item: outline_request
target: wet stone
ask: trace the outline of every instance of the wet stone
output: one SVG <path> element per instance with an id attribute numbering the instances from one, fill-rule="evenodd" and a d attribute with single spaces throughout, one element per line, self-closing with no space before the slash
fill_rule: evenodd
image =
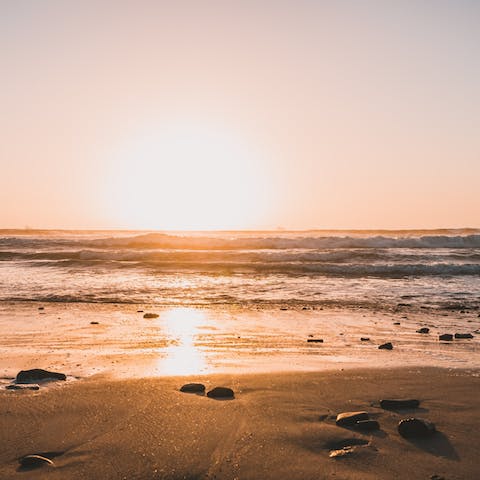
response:
<path id="1" fill-rule="evenodd" d="M 434 424 L 425 420 L 417 418 L 408 418 L 400 421 L 397 428 L 400 435 L 405 438 L 426 437 L 432 435 L 436 431 Z"/>
<path id="2" fill-rule="evenodd" d="M 420 404 L 420 401 L 416 399 L 384 399 L 380 401 L 380 407 L 384 409 L 401 409 L 418 408 Z"/>
<path id="3" fill-rule="evenodd" d="M 344 412 L 337 415 L 336 421 L 336 425 L 344 427 L 353 426 L 360 421 L 369 420 L 369 414 L 365 411 L 357 411 L 355 412 Z"/>
<path id="4" fill-rule="evenodd" d="M 19 462 L 22 467 L 31 469 L 40 467 L 45 466 L 53 466 L 54 464 L 50 459 L 41 455 L 31 454 L 33 455 L 27 455 L 19 459 Z"/>
<path id="5" fill-rule="evenodd" d="M 232 399 L 234 398 L 234 394 L 233 390 L 227 387 L 215 387 L 215 388 L 209 391 L 208 391 L 207 395 L 209 398 L 220 399 Z"/>
<path id="6" fill-rule="evenodd" d="M 16 379 L 16 383 L 28 383 L 33 381 L 44 380 L 59 380 L 66 381 L 66 375 L 62 373 L 55 372 L 51 372 L 46 370 L 40 369 L 32 369 L 30 370 L 26 370 L 20 371 L 17 375 Z"/>
<path id="7" fill-rule="evenodd" d="M 204 385 L 200 383 L 190 383 L 183 385 L 180 389 L 181 392 L 188 393 L 204 393 L 205 391 L 205 385 Z"/>

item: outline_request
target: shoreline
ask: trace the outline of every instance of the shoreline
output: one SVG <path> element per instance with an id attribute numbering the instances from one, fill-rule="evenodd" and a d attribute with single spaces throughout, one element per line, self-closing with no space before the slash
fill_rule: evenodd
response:
<path id="1" fill-rule="evenodd" d="M 24 473 L 18 471 L 18 458 L 26 454 L 54 452 L 54 466 L 29 471 L 28 478 L 37 479 L 117 478 L 158 479 L 276 479 L 281 478 L 304 479 L 427 479 L 437 474 L 448 480 L 473 479 L 478 472 L 476 457 L 479 434 L 475 426 L 479 416 L 480 369 L 473 371 L 439 368 L 360 369 L 336 371 L 239 374 L 123 379 L 92 377 L 80 382 L 59 382 L 58 388 L 48 388 L 37 391 L 0 391 L 0 439 L 4 448 L 0 454 L 0 477 L 5 479 L 18 478 Z M 406 440 L 395 430 L 398 420 L 412 416 L 423 418 L 433 422 L 438 430 L 430 439 Z M 380 423 L 380 431 L 360 432 L 335 426 L 335 417 L 339 412 L 365 410 Z M 205 384 L 208 390 L 215 386 L 232 387 L 235 393 L 235 400 L 220 401 L 178 391 L 182 384 L 198 380 Z M 383 398 L 416 398 L 420 400 L 420 408 L 401 411 L 382 410 L 377 403 Z M 349 443 L 355 445 L 353 453 L 343 458 L 328 458 L 332 447 Z"/>

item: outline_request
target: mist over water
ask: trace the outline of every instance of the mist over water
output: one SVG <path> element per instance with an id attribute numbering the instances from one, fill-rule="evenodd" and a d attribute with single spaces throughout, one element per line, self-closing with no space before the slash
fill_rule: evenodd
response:
<path id="1" fill-rule="evenodd" d="M 480 303 L 480 229 L 427 231 L 384 231 L 230 232 L 160 233 L 126 232 L 0 231 L 0 300 L 22 300 L 118 303 L 150 303 L 174 305 L 223 304 L 305 304 L 381 308 L 406 303 L 414 307 L 443 308 L 476 308 Z"/>

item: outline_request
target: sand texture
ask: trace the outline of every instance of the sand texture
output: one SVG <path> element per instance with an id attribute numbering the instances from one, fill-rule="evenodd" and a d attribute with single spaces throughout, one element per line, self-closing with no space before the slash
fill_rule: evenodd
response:
<path id="1" fill-rule="evenodd" d="M 411 369 L 349 370 L 332 372 L 241 375 L 220 375 L 120 380 L 96 376 L 87 380 L 62 382 L 33 391 L 0 391 L 0 478 L 5 479 L 234 479 L 427 479 L 436 474 L 448 480 L 478 478 L 478 447 L 480 436 L 478 427 L 480 382 L 478 370 Z M 398 434 L 396 427 L 399 420 L 412 415 L 435 422 L 438 432 L 429 439 L 407 441 Z M 379 431 L 362 433 L 334 425 L 337 412 L 365 410 L 382 426 Z M 233 387 L 235 400 L 221 401 L 195 394 L 181 393 L 178 388 L 190 381 L 201 381 L 209 389 L 218 386 Z M 382 410 L 378 404 L 380 398 L 418 398 L 421 402 L 419 409 L 400 411 Z M 18 459 L 24 455 L 46 453 L 56 465 L 25 471 L 19 469 Z M 354 444 L 353 452 L 337 458 L 328 458 L 331 450 Z"/>

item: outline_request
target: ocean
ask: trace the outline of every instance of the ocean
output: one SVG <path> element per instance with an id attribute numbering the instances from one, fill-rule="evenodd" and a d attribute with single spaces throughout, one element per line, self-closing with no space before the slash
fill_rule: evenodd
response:
<path id="1" fill-rule="evenodd" d="M 443 310 L 477 309 L 480 305 L 480 229 L 454 229 L 450 230 L 386 231 L 331 231 L 169 232 L 0 230 L 0 301 L 19 301 L 148 304 L 181 306 L 230 304 L 243 306 L 286 305 L 357 307 L 377 310 L 401 305 L 416 308 Z"/>

